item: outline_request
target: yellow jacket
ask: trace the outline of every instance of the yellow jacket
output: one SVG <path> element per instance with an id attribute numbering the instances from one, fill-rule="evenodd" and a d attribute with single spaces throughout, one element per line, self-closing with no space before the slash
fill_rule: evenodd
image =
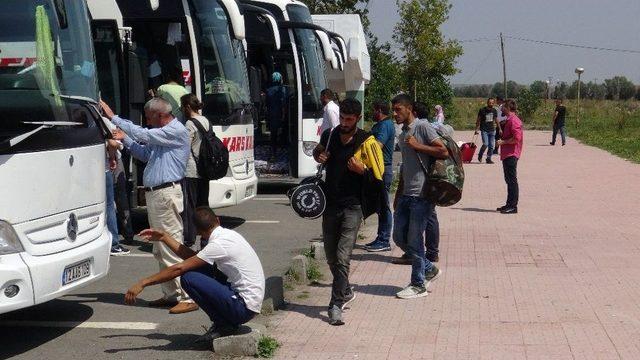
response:
<path id="1" fill-rule="evenodd" d="M 384 161 L 382 151 L 377 141 L 373 135 L 371 135 L 361 144 L 354 154 L 354 157 L 362 161 L 366 168 L 371 170 L 375 179 L 382 181 L 384 170 Z"/>

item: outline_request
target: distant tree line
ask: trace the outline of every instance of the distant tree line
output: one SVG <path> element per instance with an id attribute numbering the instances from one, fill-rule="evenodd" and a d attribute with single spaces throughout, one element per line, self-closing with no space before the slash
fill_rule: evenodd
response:
<path id="1" fill-rule="evenodd" d="M 580 94 L 582 99 L 607 100 L 628 100 L 634 98 L 640 100 L 640 87 L 635 84 L 623 76 L 616 76 L 612 78 L 607 79 L 602 83 L 597 83 L 590 81 L 586 83 L 581 80 L 580 87 Z M 508 96 L 516 98 L 520 96 L 523 90 L 527 90 L 527 96 L 530 96 L 529 92 L 539 99 L 552 98 L 575 99 L 577 96 L 578 80 L 573 81 L 570 85 L 565 82 L 561 82 L 548 86 L 546 82 L 537 80 L 528 85 L 519 84 L 513 81 L 507 81 L 507 88 Z M 488 84 L 481 84 L 458 86 L 454 87 L 454 96 L 459 97 L 495 97 L 499 96 L 504 97 L 504 88 L 502 82 L 498 82 L 492 85 Z"/>

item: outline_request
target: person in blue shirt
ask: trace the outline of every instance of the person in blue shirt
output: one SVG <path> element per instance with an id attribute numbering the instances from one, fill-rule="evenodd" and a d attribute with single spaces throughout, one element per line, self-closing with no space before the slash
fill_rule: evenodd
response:
<path id="1" fill-rule="evenodd" d="M 393 122 L 390 117 L 390 108 L 388 103 L 384 101 L 375 101 L 373 107 L 373 115 L 375 123 L 372 128 L 371 132 L 379 143 L 382 149 L 384 161 L 384 170 L 383 179 L 385 190 L 381 192 L 381 206 L 378 215 L 378 227 L 377 236 L 375 240 L 365 245 L 365 249 L 370 252 L 391 251 L 390 242 L 393 218 L 389 202 L 390 196 L 390 190 L 393 179 L 393 156 L 395 137 L 395 128 Z"/>
<path id="2" fill-rule="evenodd" d="M 272 153 L 272 159 L 276 158 L 278 143 L 278 133 L 285 123 L 285 119 L 287 111 L 287 88 L 282 83 L 282 75 L 278 72 L 274 72 L 272 75 L 272 84 L 266 90 L 267 119 L 271 135 L 270 134 Z M 286 135 L 283 130 L 283 136 L 286 137 Z"/>
<path id="3" fill-rule="evenodd" d="M 183 224 L 180 213 L 184 210 L 182 187 L 180 182 L 184 178 L 191 148 L 189 134 L 185 126 L 172 115 L 172 106 L 164 99 L 157 97 L 148 101 L 144 106 L 145 118 L 151 129 L 141 127 L 116 115 L 107 104 L 101 101 L 101 106 L 106 117 L 121 130 L 114 131 L 114 139 L 120 140 L 135 158 L 147 163 L 143 175 L 143 182 L 149 222 L 150 226 L 162 230 L 183 244 Z M 171 307 L 169 313 L 176 314 L 198 310 L 198 307 L 181 287 L 180 278 L 162 284 L 163 297 L 149 303 L 153 307 Z M 153 255 L 159 262 L 160 271 L 183 261 L 165 245 L 157 243 L 153 247 Z"/>

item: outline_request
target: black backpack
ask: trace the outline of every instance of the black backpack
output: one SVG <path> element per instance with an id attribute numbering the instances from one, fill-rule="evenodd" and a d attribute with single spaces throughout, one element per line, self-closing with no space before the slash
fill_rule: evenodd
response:
<path id="1" fill-rule="evenodd" d="M 216 180 L 225 176 L 228 170 L 229 164 L 229 153 L 226 147 L 213 131 L 211 125 L 207 132 L 198 120 L 194 119 L 189 119 L 196 127 L 201 136 L 201 143 L 198 156 L 191 151 L 197 166 L 197 170 L 200 177 L 207 180 Z"/>

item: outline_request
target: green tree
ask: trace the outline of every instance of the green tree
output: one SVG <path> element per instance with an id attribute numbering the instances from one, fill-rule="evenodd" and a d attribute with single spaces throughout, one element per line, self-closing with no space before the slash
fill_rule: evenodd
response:
<path id="1" fill-rule="evenodd" d="M 452 106 L 452 100 L 453 92 L 447 78 L 459 72 L 455 66 L 455 60 L 464 52 L 458 41 L 445 39 L 440 29 L 442 24 L 447 20 L 451 6 L 448 0 L 396 0 L 400 20 L 394 28 L 393 39 L 403 53 L 401 59 L 404 64 L 404 87 L 415 96 L 429 105 L 441 104 L 446 107 Z"/>
<path id="2" fill-rule="evenodd" d="M 364 106 L 365 116 L 367 120 L 371 119 L 372 103 L 378 100 L 389 101 L 395 95 L 401 91 L 404 84 L 402 76 L 402 65 L 399 60 L 392 54 L 389 43 L 379 44 L 377 38 L 373 37 L 369 39 L 368 48 L 371 64 L 371 81 L 365 89 L 365 102 Z"/>
<path id="3" fill-rule="evenodd" d="M 626 100 L 634 97 L 636 90 L 635 85 L 629 80 L 623 76 L 616 76 L 611 79 L 606 79 L 604 83 L 606 90 L 606 98 L 612 100 Z"/>
<path id="4" fill-rule="evenodd" d="M 536 80 L 530 85 L 529 89 L 535 93 L 539 98 L 547 98 L 547 96 L 548 86 L 546 82 L 538 80 Z"/>
<path id="5" fill-rule="evenodd" d="M 566 98 L 571 99 L 577 99 L 577 94 L 578 80 L 575 80 L 568 88 L 566 94 Z M 588 98 L 590 97 L 586 96 L 588 94 L 586 85 L 584 82 L 580 81 L 580 95 L 582 99 Z"/>
<path id="6" fill-rule="evenodd" d="M 562 99 L 566 98 L 567 93 L 568 89 L 568 86 L 566 82 L 561 82 L 554 87 L 553 96 L 554 99 Z"/>
<path id="7" fill-rule="evenodd" d="M 507 94 L 509 98 L 517 98 L 523 86 L 514 81 L 510 80 L 507 83 Z M 496 97 L 501 97 L 505 98 L 504 91 L 504 86 L 502 82 L 498 82 L 493 85 L 491 92 L 491 96 Z"/>
<path id="8" fill-rule="evenodd" d="M 524 86 L 520 91 L 517 99 L 519 114 L 524 121 L 530 120 L 532 116 L 541 104 L 542 100 L 536 92 Z"/>

